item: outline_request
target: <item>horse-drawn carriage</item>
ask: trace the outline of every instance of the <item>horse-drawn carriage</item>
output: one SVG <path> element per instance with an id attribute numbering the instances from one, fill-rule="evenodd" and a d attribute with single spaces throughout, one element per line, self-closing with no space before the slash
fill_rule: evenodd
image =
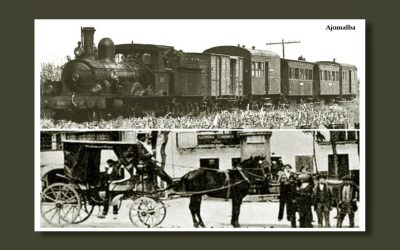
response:
<path id="1" fill-rule="evenodd" d="M 142 173 L 122 182 L 105 185 L 104 178 L 104 172 L 101 171 L 101 164 L 102 152 L 107 151 L 115 154 L 119 161 L 124 165 L 137 164 L 138 158 L 137 145 L 133 143 L 97 141 L 63 141 L 64 159 L 64 175 L 61 176 L 67 181 L 52 184 L 44 188 L 41 195 L 41 215 L 45 221 L 54 226 L 64 226 L 80 223 L 88 219 L 92 214 L 96 206 L 100 207 L 106 205 L 111 199 L 111 204 L 121 206 L 123 200 L 134 200 L 129 208 L 129 217 L 132 223 L 136 226 L 140 226 L 153 227 L 159 225 L 164 220 L 166 213 L 166 208 L 159 196 L 158 192 L 154 192 L 154 187 L 150 187 L 145 182 L 145 175 Z M 105 195 L 107 190 L 111 195 Z"/>

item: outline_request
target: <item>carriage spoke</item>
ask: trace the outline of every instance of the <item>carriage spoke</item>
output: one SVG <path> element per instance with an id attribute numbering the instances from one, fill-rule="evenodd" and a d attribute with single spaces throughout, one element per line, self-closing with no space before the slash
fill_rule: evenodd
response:
<path id="1" fill-rule="evenodd" d="M 47 214 L 55 209 L 57 209 L 57 208 L 55 205 L 54 207 L 42 213 L 45 214 L 43 215 Z"/>
<path id="2" fill-rule="evenodd" d="M 61 224 L 61 220 L 60 209 L 58 209 L 58 224 L 60 225 Z"/>
<path id="3" fill-rule="evenodd" d="M 57 207 L 57 209 L 53 215 L 51 216 L 50 221 L 51 222 L 54 218 L 57 213 L 58 213 L 59 209 Z"/>
<path id="4" fill-rule="evenodd" d="M 73 210 L 74 206 L 71 206 L 64 215 L 66 217 L 69 213 L 71 210 L 72 208 Z"/>
<path id="5" fill-rule="evenodd" d="M 43 194 L 43 196 L 53 202 L 55 202 L 57 201 L 53 198 L 52 198 L 46 194 Z"/>

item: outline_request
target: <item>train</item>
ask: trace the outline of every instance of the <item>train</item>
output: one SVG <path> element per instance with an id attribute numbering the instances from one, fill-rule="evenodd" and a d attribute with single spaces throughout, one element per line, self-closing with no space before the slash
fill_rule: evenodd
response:
<path id="1" fill-rule="evenodd" d="M 307 62 L 302 56 L 295 60 L 282 58 L 275 52 L 242 46 L 218 46 L 207 49 L 201 53 L 190 53 L 176 50 L 173 46 L 131 43 L 115 45 L 111 38 L 104 38 L 99 41 L 98 46 L 94 46 L 95 27 L 81 27 L 81 39 L 74 51 L 75 58 L 62 66 L 61 81 L 45 81 L 41 86 L 41 110 L 50 116 L 59 119 L 78 117 L 88 120 L 95 120 L 122 115 L 127 116 L 139 116 L 147 113 L 158 114 L 172 114 L 181 115 L 235 108 L 257 108 L 308 102 L 317 103 L 350 100 L 356 96 L 358 90 L 357 67 L 353 65 L 331 61 Z"/>

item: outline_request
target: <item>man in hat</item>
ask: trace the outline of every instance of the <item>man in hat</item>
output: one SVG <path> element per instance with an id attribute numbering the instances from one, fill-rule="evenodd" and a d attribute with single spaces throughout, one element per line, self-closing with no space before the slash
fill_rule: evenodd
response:
<path id="1" fill-rule="evenodd" d="M 291 171 L 292 169 L 291 165 L 287 164 L 283 166 L 283 170 L 278 177 L 278 183 L 280 183 L 280 189 L 279 208 L 278 219 L 280 222 L 283 218 L 283 217 L 285 206 L 286 204 L 286 210 L 287 220 L 291 222 L 291 215 L 294 213 L 291 213 L 290 208 L 292 208 L 293 204 L 293 202 L 291 198 L 293 196 L 290 192 L 290 177 L 294 176 L 294 173 Z"/>
<path id="2" fill-rule="evenodd" d="M 138 141 L 137 145 L 138 153 L 138 167 L 142 166 L 143 170 L 148 174 L 150 178 L 155 175 L 159 176 L 163 181 L 167 182 L 168 186 L 172 184 L 172 180 L 170 176 L 162 169 L 156 164 L 156 160 L 153 156 L 152 152 L 149 151 L 145 145 L 146 138 L 146 134 L 142 133 L 138 133 L 137 137 Z"/>
<path id="3" fill-rule="evenodd" d="M 345 182 L 343 184 L 339 189 L 339 196 L 338 203 L 339 213 L 337 221 L 337 227 L 342 227 L 342 224 L 345 217 L 347 215 L 349 216 L 350 226 L 351 228 L 354 227 L 354 214 L 357 210 L 357 202 L 359 189 L 352 181 L 352 179 L 350 175 L 345 176 L 341 179 Z"/>
<path id="4" fill-rule="evenodd" d="M 325 219 L 325 225 L 326 227 L 330 227 L 330 211 L 332 208 L 333 199 L 333 195 L 332 191 L 327 184 L 327 179 L 326 175 L 317 175 L 318 183 L 313 192 L 313 198 L 314 208 L 317 214 L 318 220 L 318 225 L 319 227 L 323 227 L 323 219 Z"/>
<path id="5" fill-rule="evenodd" d="M 312 228 L 312 198 L 314 186 L 314 182 L 313 178 L 311 174 L 300 174 L 298 178 L 299 178 L 300 182 L 300 185 L 297 191 L 297 206 L 299 213 L 300 227 L 303 228 Z"/>
<path id="6" fill-rule="evenodd" d="M 131 178 L 131 175 L 121 163 L 120 161 L 115 161 L 111 159 L 110 159 L 108 160 L 107 161 L 108 167 L 106 167 L 106 171 L 105 171 L 107 183 L 106 186 L 106 193 L 103 211 L 101 215 L 98 215 L 99 218 L 105 218 L 108 212 L 110 203 L 110 199 L 116 195 L 116 191 L 110 190 L 110 185 L 120 183 L 127 181 Z M 118 205 L 113 204 L 113 211 L 114 219 L 116 219 L 118 214 Z"/>

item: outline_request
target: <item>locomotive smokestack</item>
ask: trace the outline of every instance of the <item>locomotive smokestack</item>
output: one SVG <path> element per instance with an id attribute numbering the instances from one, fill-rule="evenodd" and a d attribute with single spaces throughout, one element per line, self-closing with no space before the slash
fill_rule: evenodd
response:
<path id="1" fill-rule="evenodd" d="M 83 39 L 84 55 L 85 58 L 88 59 L 94 60 L 95 58 L 94 50 L 93 46 L 94 42 L 94 34 L 95 30 L 94 27 L 83 27 L 81 30 L 82 35 Z"/>

